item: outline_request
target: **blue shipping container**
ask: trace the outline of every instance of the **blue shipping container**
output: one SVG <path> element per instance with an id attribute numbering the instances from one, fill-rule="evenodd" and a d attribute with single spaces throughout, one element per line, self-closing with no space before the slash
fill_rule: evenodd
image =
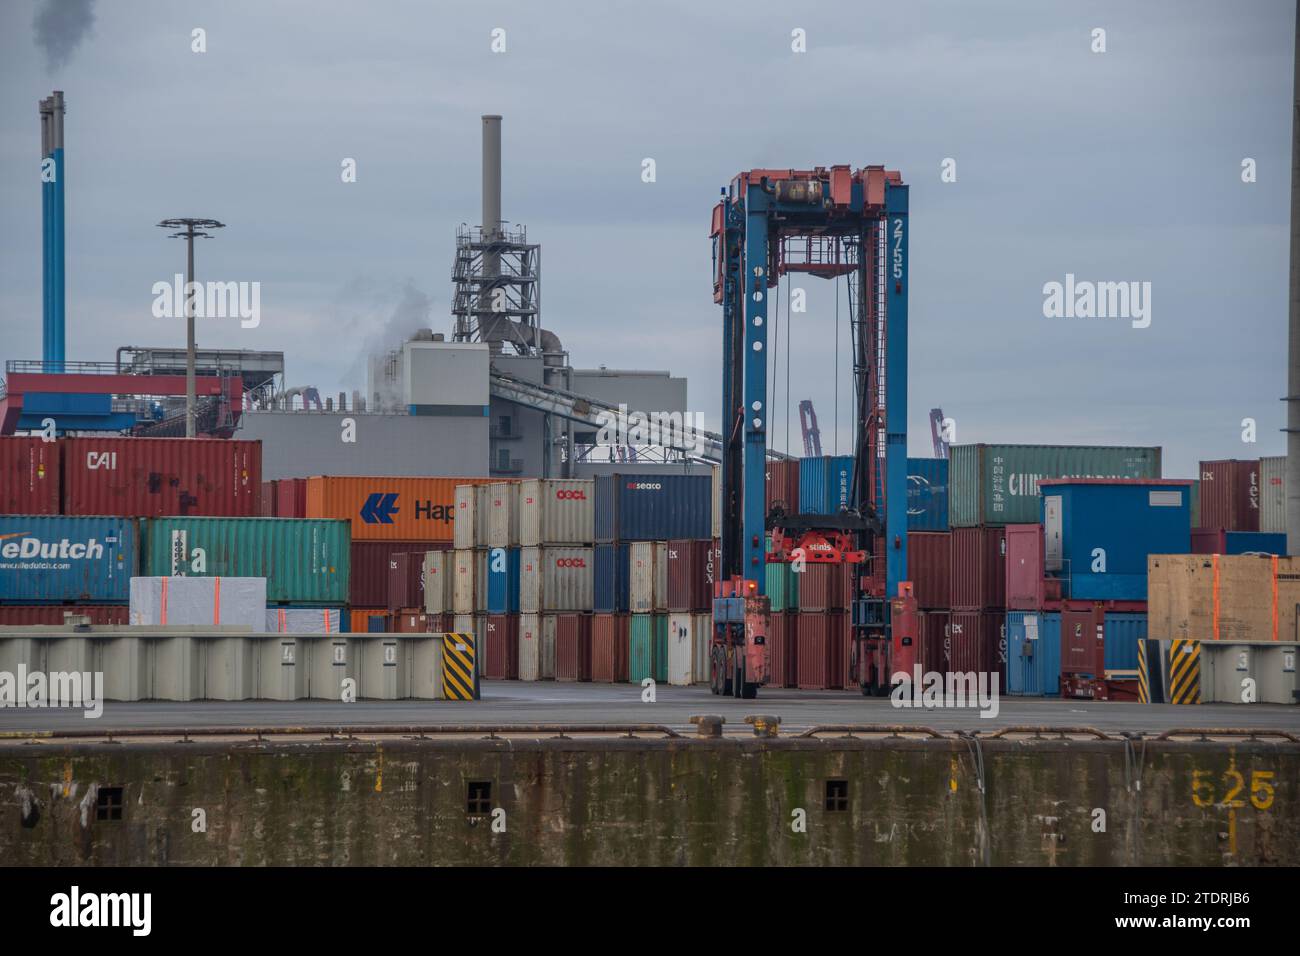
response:
<path id="1" fill-rule="evenodd" d="M 1238 555 L 1253 552 L 1275 555 L 1287 555 L 1287 537 L 1285 533 L 1226 531 L 1224 535 L 1225 541 L 1225 554 Z"/>
<path id="2" fill-rule="evenodd" d="M 520 548 L 493 548 L 488 551 L 487 566 L 487 612 L 491 614 L 507 614 L 520 613 Z"/>
<path id="3" fill-rule="evenodd" d="M 1137 671 L 1138 666 L 1138 641 L 1147 638 L 1147 615 L 1140 613 L 1124 613 L 1107 611 L 1104 618 L 1104 667 L 1106 671 L 1123 670 Z"/>
<path id="4" fill-rule="evenodd" d="M 1147 600 L 1147 559 L 1149 554 L 1182 554 L 1190 552 L 1190 482 L 1131 479 L 1062 479 L 1041 481 L 1041 515 L 1044 526 L 1047 574 L 1063 578 L 1062 597 L 1075 600 Z"/>
<path id="5" fill-rule="evenodd" d="M 908 531 L 949 531 L 948 514 L 948 460 L 940 458 L 908 458 L 907 463 L 908 476 L 907 497 Z"/>
<path id="6" fill-rule="evenodd" d="M 836 514 L 848 503 L 852 494 L 854 459 L 850 456 L 825 456 L 818 458 L 802 458 L 800 465 L 800 514 Z"/>
<path id="7" fill-rule="evenodd" d="M 620 613 L 629 611 L 629 546 L 625 544 L 597 544 L 594 549 L 593 560 L 593 610 L 598 613 Z"/>
<path id="8" fill-rule="evenodd" d="M 1034 611 L 1016 611 L 1007 613 L 1006 626 L 1008 653 L 1006 693 L 1018 696 L 1058 696 L 1060 677 L 1060 614 L 1046 614 Z"/>
<path id="9" fill-rule="evenodd" d="M 137 519 L 114 517 L 44 516 L 0 516 L 0 603 L 70 603 L 129 604 L 130 578 L 139 572 L 139 531 Z"/>
<path id="10" fill-rule="evenodd" d="M 709 475 L 615 474 L 596 478 L 594 487 L 595 535 L 596 542 L 635 541 L 654 541 L 678 539 L 706 539 L 711 537 L 712 521 L 712 481 Z"/>

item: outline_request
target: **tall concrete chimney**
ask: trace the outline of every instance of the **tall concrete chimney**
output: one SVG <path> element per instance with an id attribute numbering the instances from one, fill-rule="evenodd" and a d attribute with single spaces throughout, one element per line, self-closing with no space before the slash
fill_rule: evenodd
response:
<path id="1" fill-rule="evenodd" d="M 62 372 L 65 355 L 65 300 L 64 179 L 64 94 L 57 90 L 39 102 L 42 132 L 43 281 L 43 304 L 42 357 L 45 372 Z"/>
<path id="2" fill-rule="evenodd" d="M 1289 338 L 1288 347 L 1286 503 L 1287 552 L 1291 555 L 1300 554 L 1300 0 L 1296 0 L 1296 31 L 1293 66 L 1292 165 L 1290 220 Z"/>
<path id="3" fill-rule="evenodd" d="M 496 236 L 500 233 L 501 212 L 501 115 L 483 115 L 482 120 L 482 221 L 481 226 L 485 236 Z"/>

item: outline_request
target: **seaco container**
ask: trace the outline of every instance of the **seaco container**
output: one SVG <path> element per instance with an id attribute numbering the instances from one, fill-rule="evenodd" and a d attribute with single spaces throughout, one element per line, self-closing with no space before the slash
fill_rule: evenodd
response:
<path id="1" fill-rule="evenodd" d="M 1003 527 L 954 528 L 951 533 L 950 576 L 950 596 L 952 608 L 1001 608 L 1005 599 L 1005 528 Z"/>
<path id="2" fill-rule="evenodd" d="M 144 521 L 142 528 L 142 571 L 145 576 L 265 577 L 268 603 L 303 603 L 329 607 L 348 603 L 350 568 L 350 542 L 347 522 L 326 520 L 262 518 L 186 518 L 171 517 Z M 387 600 L 389 570 L 386 565 L 383 572 L 383 605 Z"/>
<path id="3" fill-rule="evenodd" d="M 594 484 L 593 480 L 561 479 L 531 479 L 519 483 L 519 543 L 523 546 L 539 546 L 543 544 L 591 544 L 594 540 Z"/>
<path id="4" fill-rule="evenodd" d="M 920 609 L 945 609 L 951 606 L 950 594 L 951 556 L 952 536 L 950 532 L 909 532 L 907 542 L 908 579 L 913 583 L 913 591 Z"/>
<path id="5" fill-rule="evenodd" d="M 486 610 L 488 614 L 519 614 L 520 574 L 520 548 L 493 547 L 486 554 Z"/>
<path id="6" fill-rule="evenodd" d="M 1037 611 L 1009 610 L 1006 616 L 1007 664 L 1006 694 L 1018 696 L 1059 696 L 1060 666 L 1059 614 L 1047 614 Z"/>
<path id="7" fill-rule="evenodd" d="M 1237 555 L 1250 553 L 1280 555 L 1286 554 L 1287 546 L 1286 535 L 1282 533 L 1250 532 L 1237 532 L 1198 528 L 1191 531 L 1191 554 L 1214 554 Z"/>
<path id="8" fill-rule="evenodd" d="M 594 488 L 595 500 L 594 533 L 596 542 L 664 540 L 679 538 L 709 538 L 711 528 L 711 478 L 707 475 L 614 474 L 595 478 Z"/>
<path id="9" fill-rule="evenodd" d="M 55 442 L 47 442 L 38 437 L 0 437 L 0 514 L 55 515 L 60 514 L 60 445 Z"/>
<path id="10" fill-rule="evenodd" d="M 824 456 L 801 459 L 799 481 L 799 512 L 803 514 L 835 514 L 848 504 L 852 495 L 854 460 L 851 456 Z"/>
<path id="11" fill-rule="evenodd" d="M 1041 482 L 1045 571 L 1061 580 L 1062 596 L 1070 600 L 1108 600 L 1145 601 L 1147 594 L 1147 561 L 1149 554 L 1184 554 L 1190 547 L 1190 486 L 1186 480 L 1060 479 Z"/>
<path id="12" fill-rule="evenodd" d="M 719 560 L 712 540 L 677 539 L 667 542 L 666 552 L 667 572 L 667 609 L 671 611 L 702 611 L 711 609 L 716 568 Z"/>
<path id="13" fill-rule="evenodd" d="M 523 613 L 570 611 L 591 611 L 593 602 L 593 548 L 571 547 L 528 547 L 521 549 L 520 578 L 520 608 Z"/>
<path id="14" fill-rule="evenodd" d="M 596 544 L 593 550 L 593 609 L 599 613 L 616 613 L 629 611 L 629 544 Z"/>
<path id="15" fill-rule="evenodd" d="M 422 552 L 431 549 L 431 544 L 415 541 L 357 541 L 353 540 L 349 548 L 348 589 L 348 604 L 357 607 L 372 607 L 387 606 L 390 560 L 395 554 L 407 552 Z"/>
<path id="16" fill-rule="evenodd" d="M 907 523 L 909 531 L 940 532 L 948 530 L 948 475 L 949 463 L 946 458 L 908 458 L 907 463 Z"/>
<path id="17" fill-rule="evenodd" d="M 62 511 L 68 515 L 190 516 L 256 517 L 261 509 L 261 470 L 262 451 L 261 442 L 211 439 L 103 437 L 63 439 L 62 444 Z"/>
<path id="18" fill-rule="evenodd" d="M 456 485 L 487 483 L 488 479 L 387 477 L 373 477 L 312 477 L 307 480 L 306 516 L 310 518 L 328 518 L 351 521 L 353 540 L 394 540 L 434 542 L 452 541 L 455 492 Z"/>
<path id="19" fill-rule="evenodd" d="M 44 516 L 0 516 L 0 602 L 126 604 L 130 599 L 130 578 L 138 573 L 139 531 L 136 519 L 118 517 Z"/>
<path id="20" fill-rule="evenodd" d="M 595 613 L 592 619 L 592 682 L 626 682 L 628 678 L 629 618 L 628 614 L 615 614 Z"/>
<path id="21" fill-rule="evenodd" d="M 1201 461 L 1200 466 L 1200 516 L 1200 527 L 1233 531 L 1256 531 L 1260 529 L 1260 461 L 1256 460 L 1229 460 Z"/>
<path id="22" fill-rule="evenodd" d="M 1259 531 L 1270 533 L 1286 533 L 1285 476 L 1286 457 L 1266 457 L 1259 460 Z M 1200 527 L 1199 521 L 1194 515 L 1193 527 Z"/>
<path id="23" fill-rule="evenodd" d="M 1003 445 L 977 444 L 952 447 L 950 451 L 949 490 L 949 522 L 953 528 L 1014 523 L 1032 523 L 1039 520 L 1038 483 L 1041 479 L 1074 477 L 1133 478 L 1152 479 L 1161 477 L 1161 448 L 1153 447 Z"/>

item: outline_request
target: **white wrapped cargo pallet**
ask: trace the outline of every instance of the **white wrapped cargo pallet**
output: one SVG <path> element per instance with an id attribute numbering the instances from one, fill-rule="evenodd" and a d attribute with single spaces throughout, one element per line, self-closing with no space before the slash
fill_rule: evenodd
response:
<path id="1" fill-rule="evenodd" d="M 132 625 L 192 625 L 247 626 L 254 632 L 262 633 L 266 628 L 266 578 L 212 576 L 208 577 L 134 577 L 130 579 L 129 619 Z"/>
<path id="2" fill-rule="evenodd" d="M 341 632 L 342 610 L 335 608 L 301 608 L 267 607 L 265 618 L 265 631 L 269 633 L 296 633 L 313 634 L 336 633 Z"/>

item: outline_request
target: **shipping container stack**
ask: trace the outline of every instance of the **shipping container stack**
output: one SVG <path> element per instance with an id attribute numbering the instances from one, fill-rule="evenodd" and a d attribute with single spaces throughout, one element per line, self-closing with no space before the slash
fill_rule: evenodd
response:
<path id="1" fill-rule="evenodd" d="M 948 519 L 948 459 L 908 458 L 908 529 L 907 578 L 912 582 L 919 613 L 919 659 L 923 672 L 945 674 L 948 670 L 950 637 L 951 591 L 950 585 L 952 536 Z"/>
<path id="2" fill-rule="evenodd" d="M 1190 552 L 1204 554 L 1240 554 L 1257 553 L 1278 555 L 1286 553 L 1285 526 L 1285 457 L 1273 457 L 1253 460 L 1220 460 L 1199 462 L 1199 514 L 1194 517 Z"/>

